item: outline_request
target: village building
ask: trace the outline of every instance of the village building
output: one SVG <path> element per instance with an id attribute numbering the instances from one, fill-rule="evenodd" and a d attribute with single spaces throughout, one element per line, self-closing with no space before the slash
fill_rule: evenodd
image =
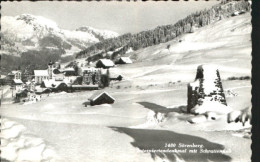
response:
<path id="1" fill-rule="evenodd" d="M 82 103 L 86 106 L 89 105 L 93 106 L 95 105 L 108 104 L 112 104 L 116 101 L 115 100 L 111 95 L 104 91 L 102 92 L 97 92 L 95 93 L 88 99 L 89 101 Z"/>
<path id="2" fill-rule="evenodd" d="M 120 57 L 116 62 L 116 64 L 132 64 L 133 63 L 131 59 L 128 57 Z"/>
<path id="3" fill-rule="evenodd" d="M 51 89 L 52 92 L 55 92 L 68 91 L 68 87 L 67 84 L 62 81 L 48 80 L 44 80 L 41 85 L 41 88 L 46 88 Z"/>
<path id="4" fill-rule="evenodd" d="M 13 79 L 12 84 L 12 85 L 14 88 L 14 90 L 18 91 L 22 90 L 23 86 L 23 83 L 21 79 Z"/>
<path id="5" fill-rule="evenodd" d="M 26 98 L 28 95 L 28 90 L 26 89 L 21 89 L 20 91 L 16 93 L 15 100 L 16 102 L 20 102 L 20 100 Z"/>
<path id="6" fill-rule="evenodd" d="M 20 70 L 15 70 L 17 71 L 10 71 L 12 72 L 8 73 L 8 77 L 9 75 L 11 79 L 21 79 L 21 75 L 22 77 L 21 72 Z"/>
<path id="7" fill-rule="evenodd" d="M 35 91 L 35 83 L 32 81 L 27 81 L 25 84 L 25 88 L 26 88 L 30 91 L 32 92 Z"/>
<path id="8" fill-rule="evenodd" d="M 120 81 L 124 78 L 123 77 L 121 74 L 120 75 L 116 69 L 109 69 L 109 72 L 105 72 L 105 74 L 109 73 L 109 80 L 111 81 L 115 80 L 113 81 Z"/>
<path id="9" fill-rule="evenodd" d="M 54 80 L 57 81 L 63 81 L 65 77 L 63 73 L 59 73 L 57 74 L 53 74 Z M 56 69 L 55 68 L 55 70 L 56 70 Z"/>
<path id="10" fill-rule="evenodd" d="M 81 68 L 82 76 L 84 74 L 93 73 L 98 71 L 98 69 L 93 67 L 83 67 Z"/>
<path id="11" fill-rule="evenodd" d="M 115 66 L 114 62 L 112 60 L 106 59 L 102 59 L 98 60 L 96 64 L 96 68 L 102 68 L 107 69 Z"/>
<path id="12" fill-rule="evenodd" d="M 60 69 L 61 67 L 60 62 L 55 62 L 54 65 L 55 70 L 56 69 Z"/>
<path id="13" fill-rule="evenodd" d="M 48 70 L 34 70 L 35 83 L 37 84 L 41 84 L 42 82 L 43 81 L 49 79 L 49 75 Z"/>

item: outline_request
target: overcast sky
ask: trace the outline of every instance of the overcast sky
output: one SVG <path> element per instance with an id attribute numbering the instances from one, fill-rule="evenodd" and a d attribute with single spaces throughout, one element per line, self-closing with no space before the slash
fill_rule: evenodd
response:
<path id="1" fill-rule="evenodd" d="M 175 2 L 171 1 L 151 2 L 120 2 L 116 1 L 112 2 L 76 2 L 62 1 L 60 2 L 42 1 L 36 2 L 1 2 L 2 8 L 1 12 L 2 16 L 14 16 L 26 13 L 45 17 L 56 22 L 60 28 L 73 30 L 82 26 L 90 26 L 99 29 L 106 29 L 114 31 L 120 34 L 129 32 L 134 33 L 148 29 L 152 29 L 159 25 L 172 24 L 192 13 L 212 6 L 220 2 L 217 1 L 185 1 Z"/>

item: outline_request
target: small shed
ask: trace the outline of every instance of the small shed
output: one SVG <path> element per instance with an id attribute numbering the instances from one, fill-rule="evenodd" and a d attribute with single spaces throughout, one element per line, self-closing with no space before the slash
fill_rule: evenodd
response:
<path id="1" fill-rule="evenodd" d="M 107 69 L 111 67 L 114 67 L 114 62 L 112 60 L 108 59 L 101 59 L 99 60 L 98 60 L 96 64 L 96 68 L 102 68 Z"/>
<path id="2" fill-rule="evenodd" d="M 120 57 L 117 62 L 117 64 L 132 64 L 133 63 L 131 59 L 128 57 Z"/>
<path id="3" fill-rule="evenodd" d="M 115 100 L 111 95 L 104 91 L 102 92 L 97 92 L 92 95 L 88 100 L 90 101 L 88 102 L 84 102 L 86 103 L 85 105 L 85 107 L 87 103 L 89 103 L 91 106 L 105 104 L 112 104 L 116 101 Z"/>

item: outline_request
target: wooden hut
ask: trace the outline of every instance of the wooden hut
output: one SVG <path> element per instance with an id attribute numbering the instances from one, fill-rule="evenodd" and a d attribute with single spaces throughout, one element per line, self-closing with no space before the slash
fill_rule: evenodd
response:
<path id="1" fill-rule="evenodd" d="M 96 68 L 102 68 L 107 69 L 111 67 L 114 67 L 114 62 L 112 60 L 106 59 L 101 59 L 99 60 L 98 60 L 96 64 Z"/>
<path id="2" fill-rule="evenodd" d="M 88 102 L 84 102 L 86 103 L 85 105 L 85 107 L 87 103 L 89 103 L 91 106 L 105 104 L 112 104 L 116 101 L 115 100 L 112 96 L 107 93 L 108 92 L 102 91 L 104 92 L 97 92 L 92 95 L 88 100 L 90 101 Z"/>
<path id="3" fill-rule="evenodd" d="M 132 64 L 133 63 L 131 59 L 128 57 L 120 57 L 116 62 L 116 64 Z"/>

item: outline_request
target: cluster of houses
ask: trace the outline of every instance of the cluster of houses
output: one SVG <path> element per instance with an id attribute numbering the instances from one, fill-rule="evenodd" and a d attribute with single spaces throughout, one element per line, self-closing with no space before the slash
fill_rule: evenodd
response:
<path id="1" fill-rule="evenodd" d="M 131 64 L 133 63 L 131 59 L 128 57 L 122 57 L 118 58 L 114 63 L 112 60 L 108 59 L 99 59 L 96 63 L 96 68 L 102 68 L 107 69 L 115 66 L 115 64 Z"/>
<path id="2" fill-rule="evenodd" d="M 11 89 L 15 92 L 15 99 L 19 100 L 26 97 L 29 98 L 28 94 L 35 94 L 40 95 L 44 93 L 59 92 L 63 91 L 70 92 L 82 90 L 97 90 L 109 86 L 110 80 L 122 80 L 122 76 L 118 74 L 110 74 L 109 68 L 115 67 L 115 64 L 128 64 L 132 63 L 131 59 L 127 57 L 121 57 L 114 62 L 108 59 L 101 59 L 96 62 L 95 67 L 80 67 L 76 68 L 72 67 L 62 68 L 61 67 L 59 62 L 55 62 L 50 61 L 48 64 L 48 68 L 44 70 L 34 70 L 34 75 L 29 79 L 25 82 L 22 81 L 22 73 L 18 70 L 10 72 L 6 77 L 0 79 L 1 84 L 7 85 L 11 85 Z"/>

